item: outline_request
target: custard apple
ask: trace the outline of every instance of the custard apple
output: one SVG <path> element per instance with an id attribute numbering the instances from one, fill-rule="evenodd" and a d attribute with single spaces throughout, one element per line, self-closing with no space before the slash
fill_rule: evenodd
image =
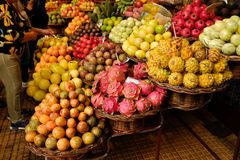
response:
<path id="1" fill-rule="evenodd" d="M 199 71 L 203 74 L 207 73 L 211 73 L 213 69 L 213 64 L 210 60 L 204 59 L 206 60 L 201 61 L 199 65 Z"/>

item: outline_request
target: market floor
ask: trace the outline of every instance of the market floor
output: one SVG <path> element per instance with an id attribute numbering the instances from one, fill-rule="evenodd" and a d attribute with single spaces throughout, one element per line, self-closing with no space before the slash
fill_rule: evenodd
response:
<path id="1" fill-rule="evenodd" d="M 231 160 L 232 158 L 237 137 L 230 133 L 222 138 L 215 136 L 206 129 L 206 126 L 198 115 L 201 111 L 187 112 L 172 110 L 164 113 L 164 124 L 161 139 L 160 160 L 165 160 Z M 143 134 L 130 136 L 120 137 L 113 140 L 113 148 L 106 159 L 109 160 L 154 160 L 155 155 L 156 137 L 156 133 L 151 133 L 147 134 Z M 7 119 L 7 108 L 5 107 L 0 108 L 0 160 L 31 160 L 38 159 L 36 160 L 45 159 L 42 157 L 38 157 L 33 154 L 25 147 L 24 136 L 22 132 L 9 131 L 9 122 Z M 34 105 L 26 100 L 25 102 L 26 106 L 30 107 Z"/>

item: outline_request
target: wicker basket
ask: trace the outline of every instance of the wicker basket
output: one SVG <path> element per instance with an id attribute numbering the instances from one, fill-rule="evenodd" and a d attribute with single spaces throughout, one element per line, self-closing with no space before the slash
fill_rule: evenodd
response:
<path id="1" fill-rule="evenodd" d="M 126 134 L 130 134 L 138 132 L 144 129 L 146 125 L 146 120 L 150 118 L 148 117 L 152 117 L 160 112 L 158 111 L 160 110 L 151 110 L 147 112 L 134 114 L 130 117 L 128 117 L 118 114 L 114 115 L 110 115 L 101 110 L 97 109 L 95 109 L 95 113 L 97 117 L 101 117 L 108 118 L 113 131 L 119 133 Z"/>
<path id="2" fill-rule="evenodd" d="M 228 64 L 229 62 L 230 70 L 231 70 L 233 74 L 233 78 L 231 79 L 240 79 L 240 62 L 236 61 L 229 61 Z"/>
<path id="3" fill-rule="evenodd" d="M 194 95 L 182 93 L 179 93 L 170 91 L 169 93 L 169 97 L 168 101 L 169 105 L 169 108 L 175 108 L 183 110 L 193 110 L 198 109 L 203 107 L 208 103 L 211 101 L 212 95 L 213 94 L 200 94 Z"/>

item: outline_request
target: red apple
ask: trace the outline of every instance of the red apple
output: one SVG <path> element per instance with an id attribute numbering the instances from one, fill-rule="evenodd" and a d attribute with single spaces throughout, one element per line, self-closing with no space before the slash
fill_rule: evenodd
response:
<path id="1" fill-rule="evenodd" d="M 207 8 L 206 4 L 202 4 L 200 7 L 201 10 L 205 10 Z"/>
<path id="2" fill-rule="evenodd" d="M 210 26 L 214 24 L 215 23 L 211 20 L 208 20 L 205 22 L 206 26 Z"/>
<path id="3" fill-rule="evenodd" d="M 192 13 L 196 13 L 194 14 L 200 15 L 198 14 L 202 11 L 201 10 L 199 6 L 194 6 L 192 10 Z"/>
<path id="4" fill-rule="evenodd" d="M 197 38 L 198 38 L 199 34 L 201 33 L 199 29 L 193 29 L 191 32 L 191 36 Z"/>
<path id="5" fill-rule="evenodd" d="M 184 28 L 184 20 L 182 19 L 178 19 L 176 22 L 176 26 L 178 26 L 182 28 L 183 26 Z"/>
<path id="6" fill-rule="evenodd" d="M 189 28 L 183 28 L 185 29 L 181 30 L 181 35 L 184 37 L 189 37 L 191 34 L 191 32 Z"/>
<path id="7" fill-rule="evenodd" d="M 200 12 L 199 16 L 202 20 L 207 21 L 209 18 L 209 16 L 206 10 L 204 10 Z"/>
<path id="8" fill-rule="evenodd" d="M 195 24 L 195 28 L 201 30 L 205 27 L 205 22 L 204 21 L 200 19 L 201 20 L 196 21 Z"/>
<path id="9" fill-rule="evenodd" d="M 200 6 L 201 4 L 201 0 L 192 0 L 192 5 L 195 6 Z"/>
<path id="10" fill-rule="evenodd" d="M 182 12 L 182 16 L 184 20 L 188 19 L 190 15 L 190 12 L 185 10 Z"/>
<path id="11" fill-rule="evenodd" d="M 190 16 L 190 19 L 194 21 L 194 23 L 197 19 L 198 21 L 198 15 L 196 13 L 192 13 Z"/>
<path id="12" fill-rule="evenodd" d="M 192 12 L 193 7 L 192 4 L 188 4 L 184 9 L 185 11 Z"/>
<path id="13" fill-rule="evenodd" d="M 191 29 L 189 30 L 192 30 L 193 29 L 195 25 L 193 21 L 189 19 L 185 22 L 184 27 Z"/>

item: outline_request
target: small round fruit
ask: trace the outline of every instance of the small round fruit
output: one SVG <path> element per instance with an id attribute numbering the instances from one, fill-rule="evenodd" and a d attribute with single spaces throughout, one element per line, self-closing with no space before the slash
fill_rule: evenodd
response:
<path id="1" fill-rule="evenodd" d="M 76 133 L 76 129 L 74 128 L 67 128 L 66 131 L 66 135 L 69 139 L 70 138 L 74 137 Z"/>
<path id="2" fill-rule="evenodd" d="M 45 145 L 46 137 L 44 135 L 40 134 L 39 134 L 35 136 L 34 139 L 34 144 L 38 147 L 43 147 Z"/>
<path id="3" fill-rule="evenodd" d="M 140 49 L 144 51 L 148 51 L 150 47 L 150 44 L 147 42 L 145 41 L 140 44 Z"/>
<path id="4" fill-rule="evenodd" d="M 127 60 L 127 58 L 126 54 L 123 53 L 118 56 L 119 60 L 123 62 Z"/>
<path id="5" fill-rule="evenodd" d="M 68 150 L 68 149 L 70 146 L 69 140 L 66 138 L 62 138 L 58 140 L 57 143 L 57 149 L 60 151 L 64 151 Z"/>
<path id="6" fill-rule="evenodd" d="M 65 129 L 62 127 L 55 127 L 52 132 L 54 138 L 59 139 L 64 137 L 65 135 Z"/>
<path id="7" fill-rule="evenodd" d="M 89 128 L 88 124 L 84 121 L 80 121 L 77 126 L 77 128 L 78 132 L 82 133 L 86 133 L 89 129 Z"/>
<path id="8" fill-rule="evenodd" d="M 69 118 L 67 121 L 67 125 L 69 128 L 72 127 L 76 127 L 77 124 L 75 119 L 73 118 Z"/>
<path id="9" fill-rule="evenodd" d="M 92 116 L 94 112 L 94 111 L 93 107 L 89 106 L 86 106 L 84 110 L 84 111 L 88 116 Z"/>
<path id="10" fill-rule="evenodd" d="M 105 62 L 105 63 L 107 66 L 111 66 L 113 62 L 113 60 L 111 59 L 107 59 Z"/>
<path id="11" fill-rule="evenodd" d="M 111 57 L 111 53 L 109 52 L 104 52 L 103 56 L 105 59 L 109 59 Z"/>
<path id="12" fill-rule="evenodd" d="M 80 112 L 79 117 L 78 115 L 78 120 L 81 121 L 85 121 L 87 118 L 87 114 L 84 112 Z"/>
<path id="13" fill-rule="evenodd" d="M 102 57 L 98 57 L 97 59 L 97 63 L 101 65 L 105 63 L 105 59 Z"/>
<path id="14" fill-rule="evenodd" d="M 63 117 L 58 117 L 57 119 L 56 117 L 55 124 L 58 126 L 65 126 L 67 123 L 65 118 Z"/>
<path id="15" fill-rule="evenodd" d="M 82 143 L 82 139 L 78 136 L 74 136 L 76 137 L 72 137 L 70 140 L 70 145 L 73 149 L 77 149 L 81 147 Z"/>
<path id="16" fill-rule="evenodd" d="M 48 137 L 46 140 L 45 145 L 47 149 L 54 150 L 57 148 L 57 140 L 56 139 L 52 137 Z"/>
<path id="17" fill-rule="evenodd" d="M 90 132 L 87 132 L 83 134 L 82 137 L 83 143 L 87 145 L 92 144 L 94 143 L 95 139 L 95 138 L 94 134 Z"/>
<path id="18" fill-rule="evenodd" d="M 37 134 L 35 131 L 30 131 L 28 132 L 27 132 L 25 136 L 25 140 L 28 142 L 34 142 L 34 139 Z"/>
<path id="19" fill-rule="evenodd" d="M 105 122 L 102 120 L 100 120 L 97 126 L 98 128 L 103 129 L 105 128 Z"/>
<path id="20" fill-rule="evenodd" d="M 93 127 L 91 131 L 91 133 L 93 133 L 96 137 L 100 137 L 102 133 L 102 130 L 101 129 L 97 127 Z"/>
<path id="21" fill-rule="evenodd" d="M 164 39 L 168 39 L 172 37 L 172 33 L 169 31 L 166 32 L 162 34 L 164 35 L 162 35 Z"/>
<path id="22" fill-rule="evenodd" d="M 94 75 L 91 73 L 87 73 L 85 77 L 86 80 L 89 81 L 93 81 L 94 79 Z"/>
<path id="23" fill-rule="evenodd" d="M 146 58 L 146 53 L 142 50 L 137 50 L 135 54 L 136 57 L 140 59 L 142 59 Z"/>

